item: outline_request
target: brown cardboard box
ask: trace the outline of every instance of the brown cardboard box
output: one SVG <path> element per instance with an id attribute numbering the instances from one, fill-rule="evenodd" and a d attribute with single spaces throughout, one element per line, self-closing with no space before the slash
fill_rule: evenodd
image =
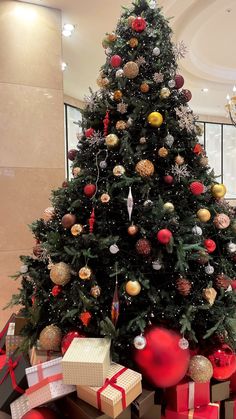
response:
<path id="1" fill-rule="evenodd" d="M 131 406 L 132 412 L 134 412 L 137 417 L 142 418 L 146 412 L 150 410 L 154 405 L 155 390 L 150 390 L 146 388 L 143 388 L 141 394 L 133 401 Z"/>
<path id="2" fill-rule="evenodd" d="M 15 335 L 19 335 L 24 326 L 28 323 L 28 319 L 22 316 L 18 315 L 16 315 L 15 318 Z"/>

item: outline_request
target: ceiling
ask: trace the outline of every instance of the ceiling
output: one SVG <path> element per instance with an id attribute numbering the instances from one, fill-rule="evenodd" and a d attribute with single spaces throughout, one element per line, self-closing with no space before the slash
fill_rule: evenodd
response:
<path id="1" fill-rule="evenodd" d="M 188 49 L 188 53 L 185 59 L 181 60 L 179 71 L 185 78 L 185 88 L 192 90 L 193 98 L 190 105 L 196 113 L 208 115 L 226 116 L 224 108 L 227 93 L 231 94 L 233 85 L 236 81 L 236 56 L 235 52 L 236 38 L 235 24 L 236 18 L 236 0 L 157 0 L 159 5 L 163 6 L 163 11 L 166 17 L 173 17 L 170 22 L 174 32 L 174 40 L 179 41 L 183 40 Z M 64 75 L 64 93 L 81 100 L 87 92 L 90 85 L 93 90 L 97 89 L 96 80 L 100 66 L 105 62 L 105 55 L 101 43 L 105 33 L 112 31 L 115 27 L 120 14 L 122 5 L 126 6 L 131 4 L 132 0 L 28 0 L 28 2 L 63 9 L 63 23 L 72 23 L 77 26 L 71 38 L 63 38 L 63 59 L 68 65 Z M 210 90 L 206 93 L 202 92 L 203 87 Z"/>

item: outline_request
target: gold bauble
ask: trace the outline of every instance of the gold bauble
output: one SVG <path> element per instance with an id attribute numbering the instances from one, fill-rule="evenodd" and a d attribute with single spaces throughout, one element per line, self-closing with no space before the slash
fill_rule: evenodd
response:
<path id="1" fill-rule="evenodd" d="M 50 277 L 51 281 L 57 285 L 65 285 L 70 281 L 71 277 L 71 269 L 69 265 L 63 262 L 60 262 L 53 265 L 50 271 Z"/>
<path id="2" fill-rule="evenodd" d="M 129 280 L 126 284 L 125 286 L 125 290 L 127 294 L 129 294 L 131 296 L 135 296 L 139 294 L 141 290 L 141 286 L 139 282 L 135 280 L 136 281 Z"/>
<path id="3" fill-rule="evenodd" d="M 108 41 L 111 42 L 115 42 L 117 39 L 117 35 L 114 33 L 110 33 L 112 34 L 108 34 L 107 37 Z"/>
<path id="4" fill-rule="evenodd" d="M 160 97 L 166 99 L 164 98 L 168 98 L 169 97 L 171 93 L 169 89 L 165 87 L 163 87 L 160 92 Z"/>
<path id="5" fill-rule="evenodd" d="M 128 234 L 132 236 L 136 235 L 138 231 L 138 226 L 137 226 L 133 224 L 129 226 L 127 232 L 128 230 Z"/>
<path id="6" fill-rule="evenodd" d="M 114 90 L 113 96 L 114 100 L 119 101 L 120 101 L 123 95 L 121 91 L 122 90 L 116 90 L 115 92 Z"/>
<path id="7" fill-rule="evenodd" d="M 121 120 L 117 121 L 116 125 L 116 129 L 121 131 L 126 129 L 127 127 L 127 125 L 125 121 Z"/>
<path id="8" fill-rule="evenodd" d="M 180 155 L 178 154 L 175 158 L 175 163 L 178 165 L 182 165 L 184 162 L 184 158 Z"/>
<path id="9" fill-rule="evenodd" d="M 149 177 L 153 175 L 154 173 L 154 166 L 152 162 L 148 160 L 145 159 L 138 162 L 135 167 L 135 171 L 142 177 Z"/>
<path id="10" fill-rule="evenodd" d="M 79 271 L 79 275 L 80 279 L 85 280 L 90 280 L 92 274 L 92 270 L 87 266 L 82 267 Z"/>
<path id="11" fill-rule="evenodd" d="M 213 367 L 210 361 L 205 357 L 201 355 L 196 355 L 191 358 L 189 365 L 189 371 L 188 373 L 191 378 L 194 382 L 201 383 L 209 382 L 213 374 Z"/>
<path id="12" fill-rule="evenodd" d="M 73 236 L 77 236 L 81 234 L 83 231 L 83 226 L 80 224 L 74 224 L 71 228 L 71 233 Z"/>
<path id="13" fill-rule="evenodd" d="M 128 19 L 128 26 L 131 27 L 132 27 L 132 25 L 133 21 L 137 18 L 134 16 L 129 16 Z"/>
<path id="14" fill-rule="evenodd" d="M 97 80 L 97 83 L 99 87 L 104 88 L 108 86 L 109 84 L 109 79 L 105 77 L 104 78 L 100 76 L 99 76 Z"/>
<path id="15" fill-rule="evenodd" d="M 107 193 L 103 193 L 100 198 L 101 202 L 104 203 L 108 203 L 110 200 L 110 195 Z"/>
<path id="16" fill-rule="evenodd" d="M 44 328 L 41 332 L 39 338 L 40 347 L 45 350 L 48 351 L 58 351 L 60 348 L 62 337 L 62 332 L 60 328 L 54 325 L 49 325 Z"/>
<path id="17" fill-rule="evenodd" d="M 148 92 L 150 88 L 148 84 L 149 83 L 143 82 L 140 86 L 140 91 L 143 93 L 147 93 Z"/>
<path id="18" fill-rule="evenodd" d="M 170 202 L 166 202 L 165 204 L 164 202 L 163 209 L 166 211 L 164 212 L 170 213 L 174 212 L 175 208 L 173 204 Z"/>
<path id="19" fill-rule="evenodd" d="M 161 113 L 155 111 L 151 113 L 148 116 L 148 122 L 151 126 L 155 127 L 159 127 L 161 126 L 163 122 L 163 118 L 161 114 Z"/>
<path id="20" fill-rule="evenodd" d="M 226 189 L 225 185 L 223 184 L 216 184 L 212 186 L 211 191 L 212 195 L 216 198 L 221 198 L 225 196 L 227 190 Z"/>
<path id="21" fill-rule="evenodd" d="M 207 157 L 205 156 L 204 156 L 200 158 L 199 162 L 200 166 L 204 167 L 208 166 L 208 164 L 209 162 Z"/>
<path id="22" fill-rule="evenodd" d="M 128 78 L 129 79 L 134 79 L 139 73 L 139 67 L 136 62 L 130 61 L 126 63 L 123 68 L 124 76 Z"/>
<path id="23" fill-rule="evenodd" d="M 134 48 L 138 46 L 138 39 L 134 37 L 132 38 L 128 41 L 129 46 L 132 48 Z"/>
<path id="24" fill-rule="evenodd" d="M 204 208 L 197 210 L 197 215 L 198 219 L 202 222 L 206 222 L 210 220 L 211 216 L 211 214 L 209 210 Z"/>
<path id="25" fill-rule="evenodd" d="M 101 288 L 97 285 L 95 285 L 91 288 L 90 293 L 94 298 L 98 298 L 99 297 L 101 293 Z"/>
<path id="26" fill-rule="evenodd" d="M 106 136 L 105 140 L 106 146 L 107 144 L 108 149 L 112 149 L 117 147 L 118 146 L 120 141 L 116 134 L 110 134 Z"/>
<path id="27" fill-rule="evenodd" d="M 205 288 L 207 289 L 203 289 L 203 294 L 202 292 L 203 297 L 209 304 L 210 305 L 212 306 L 214 303 L 217 295 L 217 291 L 213 288 Z"/>
<path id="28" fill-rule="evenodd" d="M 226 228 L 229 227 L 230 223 L 230 219 L 227 214 L 221 213 L 215 216 L 213 221 L 216 228 L 221 229 L 221 230 Z"/>
<path id="29" fill-rule="evenodd" d="M 75 167 L 72 169 L 72 173 L 74 177 L 78 177 L 79 176 L 81 172 L 81 168 L 79 167 Z"/>
<path id="30" fill-rule="evenodd" d="M 113 168 L 113 172 L 114 176 L 118 176 L 117 177 L 121 176 L 125 173 L 125 169 L 124 166 L 120 165 L 118 165 Z"/>
<path id="31" fill-rule="evenodd" d="M 162 147 L 158 150 L 158 154 L 159 156 L 164 158 L 167 157 L 168 153 L 169 154 L 168 150 L 164 147 Z"/>
<path id="32" fill-rule="evenodd" d="M 48 221 L 52 220 L 55 215 L 55 211 L 53 207 L 49 207 L 45 209 L 43 215 L 43 217 L 44 221 L 48 222 Z"/>

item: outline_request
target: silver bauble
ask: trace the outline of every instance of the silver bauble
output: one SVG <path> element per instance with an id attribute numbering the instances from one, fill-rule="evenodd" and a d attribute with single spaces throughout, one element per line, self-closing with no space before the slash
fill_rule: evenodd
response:
<path id="1" fill-rule="evenodd" d="M 143 335 L 139 335 L 135 337 L 133 343 L 136 349 L 141 350 L 145 348 L 146 346 L 146 339 Z"/>
<path id="2" fill-rule="evenodd" d="M 209 275 L 213 274 L 214 272 L 214 267 L 209 264 L 205 267 L 205 272 Z"/>
<path id="3" fill-rule="evenodd" d="M 120 78 L 124 76 L 124 72 L 123 69 L 119 69 L 118 71 L 117 69 L 115 76 L 116 74 L 116 78 Z"/>
<path id="4" fill-rule="evenodd" d="M 168 145 L 170 147 L 173 145 L 174 141 L 174 137 L 170 134 L 168 134 L 165 138 L 164 140 L 166 145 Z"/>
<path id="5" fill-rule="evenodd" d="M 160 48 L 159 47 L 155 47 L 153 50 L 153 55 L 155 56 L 159 56 L 160 54 Z"/>
<path id="6" fill-rule="evenodd" d="M 100 168 L 103 169 L 107 168 L 107 162 L 104 160 L 100 162 L 99 165 Z"/>
<path id="7" fill-rule="evenodd" d="M 27 273 L 28 269 L 28 266 L 26 265 L 22 265 L 20 268 L 20 273 L 23 274 Z"/>
<path id="8" fill-rule="evenodd" d="M 229 253 L 235 253 L 236 251 L 236 244 L 232 242 L 229 242 L 227 245 L 227 249 Z"/>
<path id="9" fill-rule="evenodd" d="M 152 201 L 149 199 L 145 201 L 144 204 L 145 207 L 151 207 L 153 205 L 153 201 Z"/>
<path id="10" fill-rule="evenodd" d="M 168 86 L 171 88 L 174 88 L 175 86 L 175 80 L 172 80 L 172 79 L 168 82 Z"/>
<path id="11" fill-rule="evenodd" d="M 119 248 L 116 244 L 112 244 L 114 245 L 111 245 L 109 249 L 112 254 L 115 254 L 119 252 Z"/>
<path id="12" fill-rule="evenodd" d="M 200 227 L 196 225 L 192 228 L 192 232 L 194 235 L 198 235 L 201 236 L 202 235 L 202 231 L 201 227 Z"/>
<path id="13" fill-rule="evenodd" d="M 152 262 L 152 268 L 155 270 L 160 270 L 162 267 L 162 265 L 159 259 L 158 259 Z"/>
<path id="14" fill-rule="evenodd" d="M 179 343 L 179 347 L 184 350 L 185 350 L 189 348 L 189 344 L 188 340 L 183 337 L 183 338 L 180 339 L 178 345 Z"/>

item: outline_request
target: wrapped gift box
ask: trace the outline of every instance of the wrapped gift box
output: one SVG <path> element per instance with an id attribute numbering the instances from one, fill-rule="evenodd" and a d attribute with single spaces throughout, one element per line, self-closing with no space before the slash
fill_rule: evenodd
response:
<path id="1" fill-rule="evenodd" d="M 8 360 L 19 347 L 20 347 L 24 340 L 24 337 L 20 336 L 16 336 L 15 331 L 15 324 L 14 322 L 10 322 L 9 325 L 8 329 L 5 343 L 6 347 L 6 355 Z"/>
<path id="2" fill-rule="evenodd" d="M 6 362 L 6 355 L 0 355 L 0 371 L 2 369 Z"/>
<path id="3" fill-rule="evenodd" d="M 206 405 L 210 402 L 210 382 L 204 383 L 196 383 L 190 380 L 184 380 L 175 386 L 171 387 L 166 390 L 166 401 L 168 408 L 177 412 L 180 412 Z"/>
<path id="4" fill-rule="evenodd" d="M 78 399 L 76 395 L 70 395 L 65 398 L 58 401 L 57 404 L 60 410 L 65 418 L 72 419 L 109 419 L 110 417 L 82 400 Z M 131 419 L 131 411 L 130 406 L 124 410 L 116 419 Z"/>
<path id="5" fill-rule="evenodd" d="M 18 315 L 16 315 L 15 318 L 15 334 L 16 336 L 20 335 L 21 332 L 24 327 L 28 322 L 29 320 L 26 318 L 22 316 Z"/>
<path id="6" fill-rule="evenodd" d="M 58 374 L 62 374 L 62 366 L 61 364 L 62 358 L 59 358 L 49 361 L 30 367 L 26 369 L 26 374 L 29 387 L 33 386 L 41 381 L 45 378 Z"/>
<path id="7" fill-rule="evenodd" d="M 162 418 L 161 413 L 161 409 L 162 409 L 161 405 L 154 405 L 146 411 L 142 417 L 142 419 L 160 419 Z M 131 418 L 133 419 L 137 419 L 141 416 L 139 416 L 133 412 Z"/>
<path id="8" fill-rule="evenodd" d="M 102 386 L 107 376 L 110 365 L 110 340 L 103 338 L 74 338 L 71 344 L 65 354 L 62 361 L 63 381 L 67 384 L 83 385 L 98 386 Z"/>
<path id="9" fill-rule="evenodd" d="M 9 324 L 14 321 L 15 315 L 16 314 L 12 314 L 9 319 L 0 333 L 0 355 L 5 354 L 5 341 L 8 329 Z"/>
<path id="10" fill-rule="evenodd" d="M 142 388 L 142 392 L 132 403 L 131 407 L 132 411 L 137 417 L 142 418 L 146 412 L 150 410 L 154 405 L 155 401 L 154 402 L 155 392 L 154 390 L 150 390 L 146 388 Z"/>
<path id="11" fill-rule="evenodd" d="M 124 367 L 118 364 L 112 363 L 109 370 L 105 384 L 101 387 L 81 386 L 77 386 L 77 393 L 78 397 L 112 417 L 115 418 L 132 403 L 132 402 L 142 391 L 141 383 L 142 375 L 130 369 Z"/>
<path id="12" fill-rule="evenodd" d="M 223 413 L 222 417 L 225 419 L 235 419 L 236 417 L 236 397 L 235 399 L 231 398 L 230 400 L 226 400 L 223 404 Z"/>
<path id="13" fill-rule="evenodd" d="M 61 357 L 61 352 L 47 351 L 44 350 L 36 347 L 35 345 L 34 347 L 30 349 L 29 354 L 30 360 L 30 364 L 33 366 L 42 363 Z"/>
<path id="14" fill-rule="evenodd" d="M 11 403 L 10 407 L 12 419 L 21 419 L 23 415 L 27 413 L 30 409 L 29 407 L 28 400 L 27 396 L 24 394 L 21 396 L 12 403 Z"/>
<path id="15" fill-rule="evenodd" d="M 220 417 L 220 403 L 209 403 L 208 405 L 193 409 L 183 412 L 178 412 L 167 409 L 165 411 L 165 419 L 219 419 Z"/>
<path id="16" fill-rule="evenodd" d="M 76 387 L 72 385 L 67 385 L 63 383 L 62 378 L 62 374 L 57 374 L 50 377 L 44 379 L 38 383 L 32 386 L 26 390 L 26 394 L 28 399 L 29 407 L 30 409 L 34 409 L 33 408 L 49 402 L 65 396 L 66 395 L 72 393 L 76 390 Z"/>
<path id="17" fill-rule="evenodd" d="M 229 398 L 230 394 L 230 381 L 226 381 L 224 382 L 213 382 L 211 385 L 211 402 L 216 402 L 225 400 Z"/>
<path id="18" fill-rule="evenodd" d="M 236 371 L 235 374 L 234 372 L 230 378 L 229 377 L 230 383 L 230 391 L 232 394 L 236 394 Z"/>
<path id="19" fill-rule="evenodd" d="M 27 381 L 25 373 L 25 369 L 29 367 L 29 363 L 28 358 L 22 355 L 18 356 L 14 354 L 13 357 L 6 361 L 6 363 L 0 372 L 0 409 L 8 413 L 10 412 L 10 404 L 20 396 L 24 393 L 24 391 L 27 387 Z"/>

